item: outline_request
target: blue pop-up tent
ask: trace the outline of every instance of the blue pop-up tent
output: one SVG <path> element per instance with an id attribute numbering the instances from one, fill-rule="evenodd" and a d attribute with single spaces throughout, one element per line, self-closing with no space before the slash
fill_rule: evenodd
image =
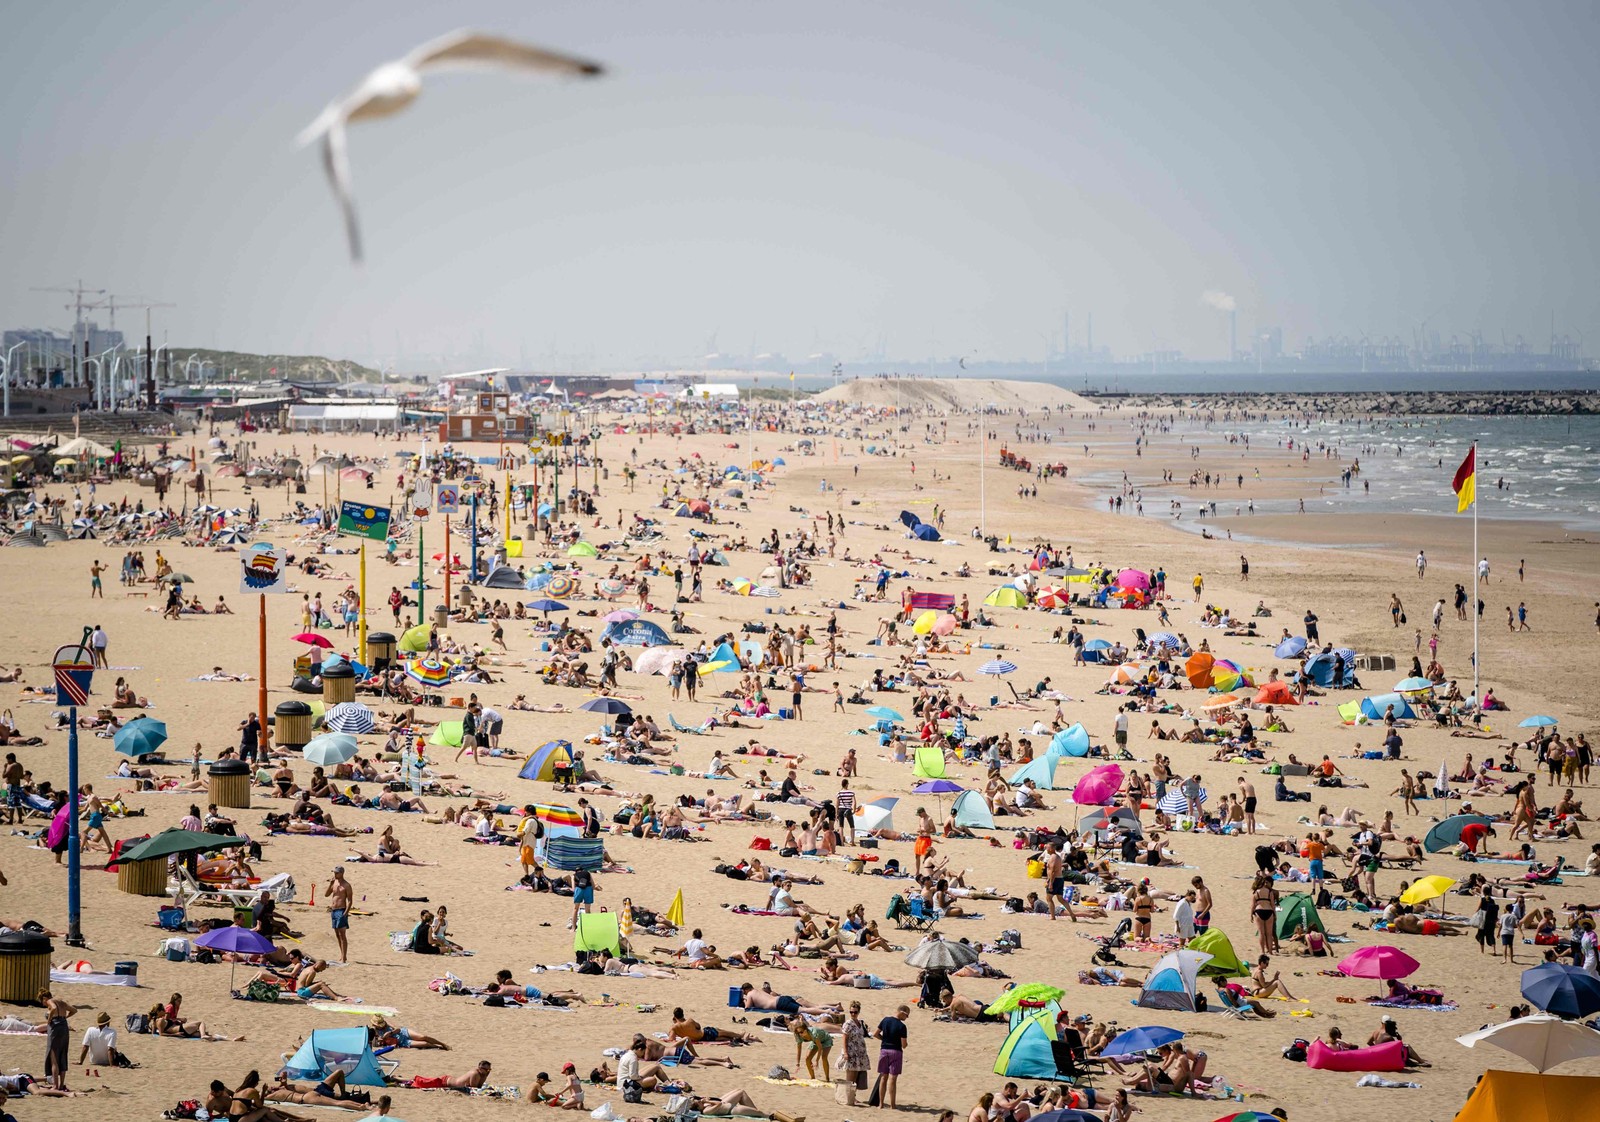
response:
<path id="1" fill-rule="evenodd" d="M 1306 672 L 1313 682 L 1322 687 L 1349 687 L 1354 685 L 1355 673 L 1355 652 L 1346 652 L 1342 661 L 1343 675 L 1338 674 L 1341 663 L 1340 652 L 1329 652 L 1317 655 L 1306 663 Z"/>
<path id="2" fill-rule="evenodd" d="M 1393 707 L 1394 716 L 1398 719 L 1412 719 L 1416 716 L 1406 699 L 1398 693 L 1390 693 L 1364 698 L 1360 704 L 1360 712 L 1370 720 L 1381 720 L 1385 715 L 1389 707 Z"/>
<path id="3" fill-rule="evenodd" d="M 1045 752 L 1020 768 L 1007 780 L 1011 786 L 1020 786 L 1031 778 L 1037 788 L 1043 790 L 1055 790 L 1055 777 L 1057 766 L 1061 757 L 1050 752 Z"/>
<path id="4" fill-rule="evenodd" d="M 336 1068 L 344 1069 L 346 1084 L 353 1086 L 385 1087 L 384 1076 L 370 1047 L 368 1032 L 365 1027 L 314 1030 L 285 1066 L 286 1073 L 293 1079 L 319 1081 L 325 1078 Z"/>

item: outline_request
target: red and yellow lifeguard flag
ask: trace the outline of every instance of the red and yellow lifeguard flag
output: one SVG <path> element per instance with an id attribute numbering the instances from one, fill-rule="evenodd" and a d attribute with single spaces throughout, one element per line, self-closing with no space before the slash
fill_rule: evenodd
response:
<path id="1" fill-rule="evenodd" d="M 1463 512 L 1475 502 L 1475 488 L 1476 470 L 1474 445 L 1469 450 L 1465 458 L 1457 470 L 1453 479 L 1452 486 L 1458 501 L 1458 513 Z"/>

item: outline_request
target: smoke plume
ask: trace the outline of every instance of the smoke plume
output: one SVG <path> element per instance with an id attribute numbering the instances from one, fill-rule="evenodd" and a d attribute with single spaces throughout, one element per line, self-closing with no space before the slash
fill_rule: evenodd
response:
<path id="1" fill-rule="evenodd" d="M 1237 302 L 1230 294 L 1217 290 L 1206 290 L 1201 297 L 1201 302 L 1210 307 L 1223 312 L 1231 312 L 1237 309 Z"/>

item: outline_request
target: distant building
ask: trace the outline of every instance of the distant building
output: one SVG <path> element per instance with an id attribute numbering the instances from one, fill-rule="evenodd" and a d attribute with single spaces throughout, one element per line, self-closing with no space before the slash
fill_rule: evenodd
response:
<path id="1" fill-rule="evenodd" d="M 1282 328 L 1276 326 L 1259 330 L 1255 335 L 1253 350 L 1254 358 L 1258 364 L 1273 363 L 1283 355 L 1283 335 Z"/>

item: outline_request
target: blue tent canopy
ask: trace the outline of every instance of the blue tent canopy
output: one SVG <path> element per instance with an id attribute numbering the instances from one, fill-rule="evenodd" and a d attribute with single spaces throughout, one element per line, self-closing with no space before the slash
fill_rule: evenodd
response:
<path id="1" fill-rule="evenodd" d="M 1027 780 L 1032 779 L 1036 787 L 1042 790 L 1055 790 L 1054 779 L 1058 763 L 1061 757 L 1048 752 L 1019 768 L 1007 781 L 1013 786 L 1020 786 Z"/>
<path id="2" fill-rule="evenodd" d="M 1408 702 L 1402 695 L 1395 693 L 1388 693 L 1365 698 L 1360 702 L 1361 713 L 1370 720 L 1381 720 L 1385 715 L 1389 707 L 1393 707 L 1394 716 L 1398 719 L 1413 719 L 1415 714 Z"/>
<path id="3" fill-rule="evenodd" d="M 722 669 L 727 672 L 736 672 L 741 668 L 738 656 L 734 650 L 728 643 L 724 642 L 717 647 L 709 656 L 707 661 L 713 663 L 721 661 L 729 664 Z"/>
<path id="4" fill-rule="evenodd" d="M 1050 743 L 1048 753 L 1057 756 L 1084 757 L 1088 755 L 1090 744 L 1089 735 L 1080 722 L 1075 724 L 1055 734 Z"/>
<path id="5" fill-rule="evenodd" d="M 337 1068 L 345 1069 L 347 1085 L 385 1087 L 385 1080 L 370 1046 L 366 1027 L 346 1028 L 313 1030 L 308 1038 L 285 1066 L 288 1075 L 294 1079 L 320 1081 Z"/>
<path id="6" fill-rule="evenodd" d="M 1030 1080 L 1054 1080 L 1060 1077 L 1052 1045 L 1054 1034 L 1053 1018 L 1046 1014 L 1036 1014 L 1025 1019 L 1010 1032 L 999 1050 L 994 1067 L 995 1074 L 1008 1078 Z"/>
<path id="7" fill-rule="evenodd" d="M 952 807 L 955 818 L 956 825 L 970 829 L 995 829 L 994 819 L 981 792 L 974 790 L 966 790 L 956 797 Z"/>
<path id="8" fill-rule="evenodd" d="M 1306 672 L 1317 685 L 1325 687 L 1335 686 L 1348 687 L 1355 685 L 1355 652 L 1347 650 L 1318 654 L 1306 663 Z M 1343 665 L 1343 674 L 1335 681 L 1338 670 Z"/>

